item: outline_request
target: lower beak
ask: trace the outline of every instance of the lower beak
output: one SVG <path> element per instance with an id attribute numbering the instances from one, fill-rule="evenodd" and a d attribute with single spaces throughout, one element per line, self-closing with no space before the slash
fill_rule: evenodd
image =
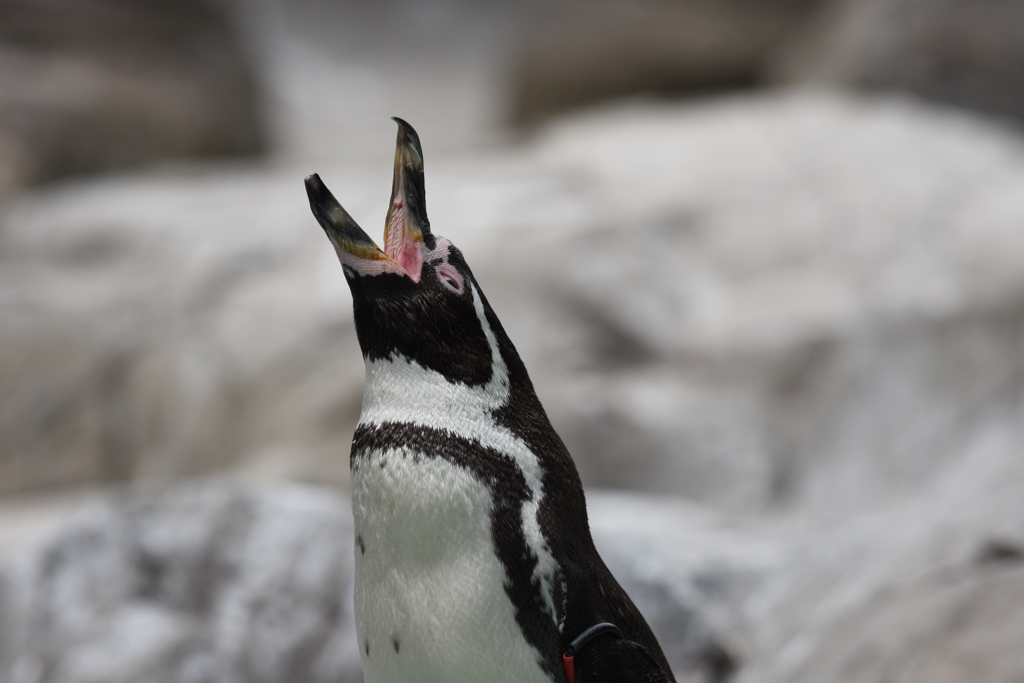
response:
<path id="1" fill-rule="evenodd" d="M 318 174 L 312 174 L 305 179 L 305 185 L 311 209 L 315 217 L 340 255 L 344 252 L 360 259 L 369 260 L 390 260 L 387 256 L 361 228 L 340 204 L 324 184 Z"/>

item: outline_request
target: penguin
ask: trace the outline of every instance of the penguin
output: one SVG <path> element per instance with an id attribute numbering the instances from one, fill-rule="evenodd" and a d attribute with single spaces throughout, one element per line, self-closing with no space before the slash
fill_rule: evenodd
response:
<path id="1" fill-rule="evenodd" d="M 426 211 L 422 148 L 416 131 L 397 117 L 398 130 L 392 190 L 381 248 L 360 228 L 315 173 L 304 180 L 311 208 L 337 254 L 352 296 L 354 320 L 366 372 L 360 418 L 352 441 L 350 490 L 355 530 L 354 612 L 366 683 L 674 683 L 672 671 L 650 627 L 597 553 L 589 528 L 584 491 L 572 458 L 548 419 L 523 363 L 461 253 L 448 239 L 432 234 Z"/>

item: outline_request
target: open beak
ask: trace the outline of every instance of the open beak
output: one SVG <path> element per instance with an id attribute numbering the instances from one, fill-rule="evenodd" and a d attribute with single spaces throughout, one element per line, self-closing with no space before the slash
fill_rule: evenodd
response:
<path id="1" fill-rule="evenodd" d="M 399 126 L 396 147 L 391 203 L 387 213 L 383 250 L 361 229 L 325 186 L 317 174 L 311 175 L 304 180 L 312 212 L 334 246 L 342 262 L 362 274 L 376 274 L 384 272 L 399 272 L 418 282 L 428 253 L 435 245 L 426 215 L 422 152 L 418 136 L 413 128 L 403 120 L 395 118 Z"/>

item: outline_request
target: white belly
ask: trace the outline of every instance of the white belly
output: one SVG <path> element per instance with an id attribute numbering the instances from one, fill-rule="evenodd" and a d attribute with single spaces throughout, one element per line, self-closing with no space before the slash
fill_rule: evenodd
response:
<path id="1" fill-rule="evenodd" d="M 514 608 L 504 589 L 505 571 L 496 555 L 491 534 L 491 494 L 487 487 L 465 470 L 445 460 L 394 450 L 362 457 L 352 475 L 352 500 L 357 538 L 355 572 L 355 614 L 366 683 L 532 683 L 551 683 L 539 665 L 536 652 L 525 640 L 515 620 Z"/>

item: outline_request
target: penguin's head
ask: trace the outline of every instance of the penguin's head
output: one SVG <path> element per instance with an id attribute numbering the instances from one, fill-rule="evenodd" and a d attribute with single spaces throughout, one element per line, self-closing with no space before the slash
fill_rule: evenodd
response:
<path id="1" fill-rule="evenodd" d="M 497 323 L 460 251 L 446 239 L 432 234 L 426 212 L 422 151 L 418 136 L 409 124 L 399 118 L 392 193 L 381 249 L 353 220 L 315 173 L 304 180 L 312 212 L 335 248 L 351 291 L 358 338 L 364 357 L 369 360 L 392 359 L 397 355 L 443 374 L 449 381 L 481 385 L 491 378 L 493 357 L 485 328 Z"/>

